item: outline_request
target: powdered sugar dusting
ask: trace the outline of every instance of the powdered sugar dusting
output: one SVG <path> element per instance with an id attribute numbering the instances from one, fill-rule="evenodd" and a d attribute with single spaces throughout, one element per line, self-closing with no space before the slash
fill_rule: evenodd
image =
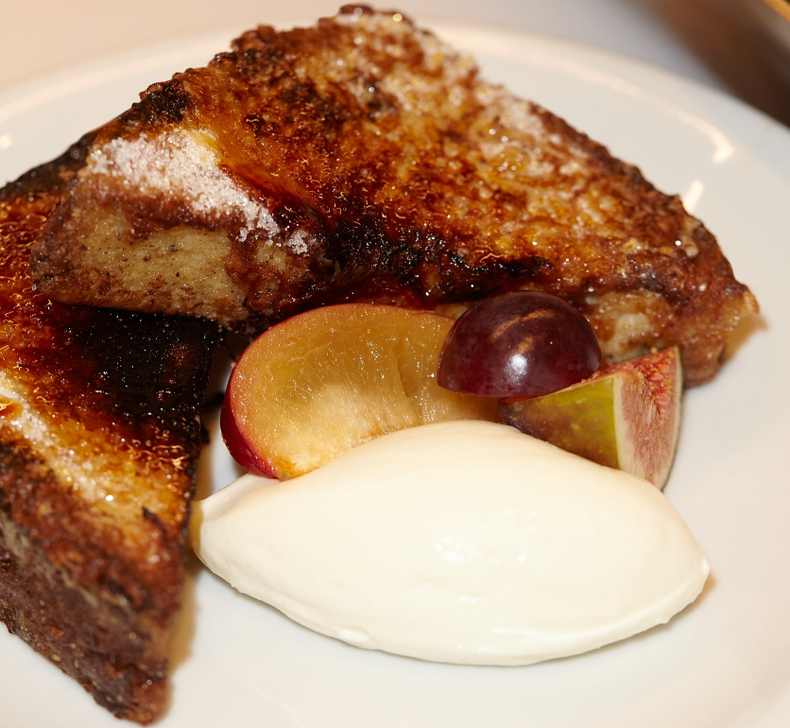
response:
<path id="1" fill-rule="evenodd" d="M 225 220 L 242 222 L 239 235 L 242 240 L 255 230 L 262 230 L 271 238 L 280 233 L 280 229 L 266 206 L 250 197 L 248 193 L 222 170 L 215 153 L 207 140 L 183 130 L 174 130 L 157 136 L 150 136 L 144 133 L 133 139 L 116 138 L 94 150 L 89 160 L 90 172 L 97 176 L 108 176 L 121 181 L 124 186 L 146 196 L 166 195 L 191 209 L 196 218 L 220 224 Z"/>
<path id="2" fill-rule="evenodd" d="M 308 235 L 302 230 L 297 230 L 288 240 L 286 244 L 294 254 L 304 254 L 308 252 Z"/>
<path id="3" fill-rule="evenodd" d="M 499 115 L 500 125 L 512 133 L 517 131 L 516 141 L 524 141 L 518 139 L 518 134 L 525 137 L 544 138 L 546 132 L 543 121 L 532 105 L 526 101 L 516 99 L 502 86 L 486 83 L 481 83 L 478 92 L 477 98 L 483 108 L 496 109 Z"/>

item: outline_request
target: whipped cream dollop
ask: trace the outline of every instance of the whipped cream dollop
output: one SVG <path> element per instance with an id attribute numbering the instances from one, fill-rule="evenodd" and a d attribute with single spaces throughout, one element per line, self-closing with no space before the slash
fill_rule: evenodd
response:
<path id="1" fill-rule="evenodd" d="M 284 483 L 248 475 L 195 505 L 191 536 L 194 549 L 205 565 L 240 591 L 264 601 L 307 627 L 351 644 L 429 660 L 469 664 L 518 665 L 585 652 L 664 623 L 699 596 L 708 575 L 709 566 L 689 530 L 663 494 L 647 482 L 620 471 L 605 468 L 502 425 L 476 421 L 436 423 L 395 432 L 359 446 L 317 470 Z"/>

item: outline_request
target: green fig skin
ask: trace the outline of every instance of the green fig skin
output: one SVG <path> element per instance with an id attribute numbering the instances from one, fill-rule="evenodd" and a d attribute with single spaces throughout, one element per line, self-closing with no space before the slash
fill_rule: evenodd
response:
<path id="1" fill-rule="evenodd" d="M 610 375 L 546 395 L 526 400 L 504 401 L 500 404 L 500 416 L 505 423 L 516 427 L 526 433 L 605 466 L 615 468 L 619 466 L 616 438 L 614 406 L 614 376 Z"/>
<path id="2" fill-rule="evenodd" d="M 579 383 L 550 394 L 529 399 L 505 399 L 500 401 L 499 412 L 502 421 L 528 434 L 607 467 L 624 470 L 650 481 L 659 488 L 663 488 L 670 472 L 678 437 L 682 391 L 682 374 L 678 352 L 671 348 L 610 367 Z"/>

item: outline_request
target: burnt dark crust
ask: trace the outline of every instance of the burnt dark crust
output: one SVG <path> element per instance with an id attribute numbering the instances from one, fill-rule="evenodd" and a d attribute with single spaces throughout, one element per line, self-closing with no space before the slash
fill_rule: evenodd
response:
<path id="1" fill-rule="evenodd" d="M 78 682 L 102 705 L 118 716 L 146 722 L 152 719 L 166 698 L 167 653 L 165 649 L 172 605 L 154 613 L 145 602 L 151 599 L 146 590 L 133 583 L 123 562 L 97 544 L 83 542 L 82 561 L 99 567 L 95 579 L 101 586 L 92 586 L 68 569 L 53 563 L 51 552 L 68 548 L 80 526 L 58 531 L 57 526 L 71 518 L 67 509 L 58 513 L 32 531 L 19 523 L 18 500 L 26 494 L 30 499 L 25 502 L 32 506 L 35 496 L 62 490 L 44 463 L 37 461 L 32 453 L 2 445 L 0 449 L 0 618 L 8 629 Z M 174 592 L 179 579 L 175 573 L 169 577 L 167 591 Z M 115 594 L 115 598 L 96 597 L 102 593 Z M 40 508 L 47 500 L 45 496 L 37 503 Z"/>

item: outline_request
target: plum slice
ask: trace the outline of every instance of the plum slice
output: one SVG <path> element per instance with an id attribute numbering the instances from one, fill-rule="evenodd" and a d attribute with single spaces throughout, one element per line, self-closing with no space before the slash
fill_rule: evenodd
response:
<path id="1" fill-rule="evenodd" d="M 435 382 L 439 350 L 455 320 L 435 313 L 381 305 L 350 303 L 319 308 L 297 315 L 273 327 L 256 339 L 241 355 L 231 375 L 224 400 L 221 419 L 222 435 L 232 456 L 252 473 L 284 479 L 298 476 L 316 468 L 360 443 L 399 429 L 442 420 L 473 419 L 497 420 L 497 401 L 443 390 Z"/>

